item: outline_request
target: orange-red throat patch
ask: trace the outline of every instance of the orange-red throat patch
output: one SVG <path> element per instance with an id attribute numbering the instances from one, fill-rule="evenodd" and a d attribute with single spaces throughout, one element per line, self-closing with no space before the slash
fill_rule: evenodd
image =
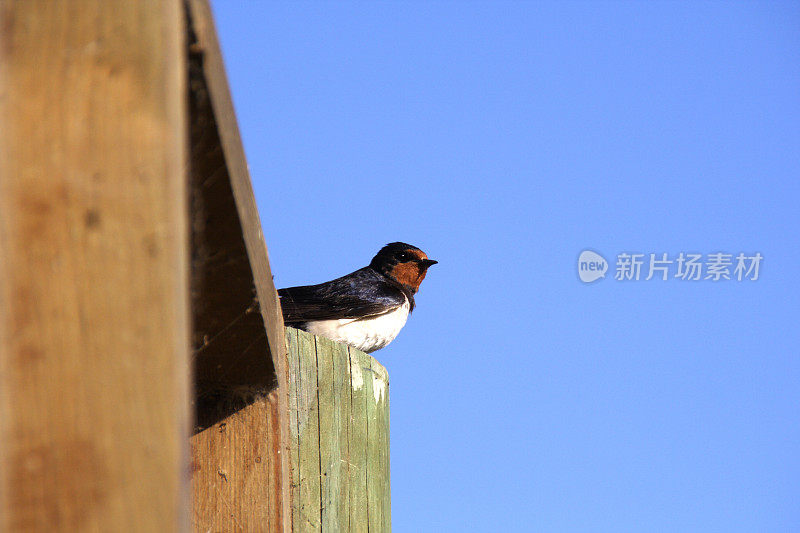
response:
<path id="1" fill-rule="evenodd" d="M 425 277 L 427 269 L 416 261 L 428 258 L 426 254 L 420 250 L 416 250 L 410 249 L 405 252 L 413 256 L 416 260 L 402 263 L 397 264 L 392 270 L 391 274 L 399 283 L 410 286 L 416 292 Z"/>

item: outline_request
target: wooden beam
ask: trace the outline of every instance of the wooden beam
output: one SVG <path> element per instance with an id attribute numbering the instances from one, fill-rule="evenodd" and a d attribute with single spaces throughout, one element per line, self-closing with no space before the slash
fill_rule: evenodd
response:
<path id="1" fill-rule="evenodd" d="M 290 531 L 289 513 L 288 414 L 286 395 L 285 339 L 281 312 L 271 274 L 266 249 L 210 7 L 206 0 L 188 0 L 186 4 L 189 23 L 190 121 L 192 216 L 192 300 L 193 304 L 195 381 L 198 413 L 196 433 L 191 439 L 194 511 L 193 522 L 196 530 L 255 530 Z"/>
<path id="2" fill-rule="evenodd" d="M 0 11 L 0 287 L 0 531 L 174 531 L 188 528 L 189 330 L 185 77 L 183 14 L 179 0 L 151 0 L 142 2 L 1 0 Z"/>

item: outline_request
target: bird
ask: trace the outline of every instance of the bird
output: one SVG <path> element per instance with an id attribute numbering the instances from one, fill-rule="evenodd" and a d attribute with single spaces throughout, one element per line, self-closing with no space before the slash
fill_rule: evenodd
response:
<path id="1" fill-rule="evenodd" d="M 430 266 L 438 263 L 415 246 L 400 242 L 392 242 L 381 248 L 368 265 L 349 274 L 321 284 L 284 288 L 278 290 L 285 325 L 304 330 L 310 333 L 352 346 L 369 354 L 386 346 L 395 339 L 415 307 L 414 297 Z"/>

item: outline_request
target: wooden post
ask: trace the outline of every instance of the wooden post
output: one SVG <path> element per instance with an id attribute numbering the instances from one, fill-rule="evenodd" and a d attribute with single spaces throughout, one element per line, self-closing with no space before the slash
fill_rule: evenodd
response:
<path id="1" fill-rule="evenodd" d="M 292 507 L 292 531 L 350 532 L 387 532 L 391 530 L 389 467 L 389 388 L 387 372 L 374 358 L 355 349 L 291 328 L 286 328 L 288 345 L 287 365 L 289 369 L 289 406 L 291 433 Z"/>
<path id="2" fill-rule="evenodd" d="M 0 531 L 174 531 L 188 528 L 189 328 L 185 81 L 183 14 L 179 0 L 152 0 L 144 2 L 4 0 L 0 3 L 0 425 Z"/>

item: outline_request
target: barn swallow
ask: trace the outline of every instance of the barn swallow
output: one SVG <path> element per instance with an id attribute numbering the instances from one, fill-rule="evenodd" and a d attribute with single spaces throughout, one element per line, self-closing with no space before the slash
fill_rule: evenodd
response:
<path id="1" fill-rule="evenodd" d="M 383 348 L 393 340 L 405 324 L 415 305 L 414 297 L 430 266 L 437 263 L 416 247 L 402 242 L 394 242 L 383 247 L 366 267 L 334 280 L 315 285 L 285 288 L 278 290 L 285 324 L 321 336 L 350 345 L 367 353 Z"/>

